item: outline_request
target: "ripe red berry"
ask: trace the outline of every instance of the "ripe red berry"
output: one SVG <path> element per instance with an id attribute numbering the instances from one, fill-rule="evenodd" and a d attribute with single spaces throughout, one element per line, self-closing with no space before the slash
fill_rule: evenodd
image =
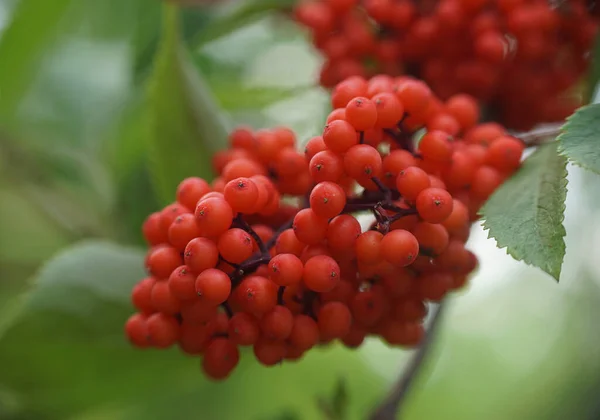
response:
<path id="1" fill-rule="evenodd" d="M 260 322 L 260 327 L 264 337 L 270 340 L 284 340 L 288 338 L 292 330 L 294 322 L 294 317 L 290 310 L 286 307 L 281 305 L 277 305 L 271 310 L 263 315 Z"/>
<path id="2" fill-rule="evenodd" d="M 222 258 L 226 261 L 235 264 L 240 264 L 251 256 L 254 249 L 254 245 L 252 237 L 245 230 L 238 228 L 231 228 L 220 236 L 217 243 L 217 247 Z"/>
<path id="3" fill-rule="evenodd" d="M 319 217 L 327 219 L 332 218 L 340 214 L 346 203 L 346 195 L 343 189 L 339 185 L 332 182 L 321 182 L 314 187 L 309 198 L 310 206 L 314 213 Z"/>
<path id="4" fill-rule="evenodd" d="M 150 339 L 149 331 L 147 321 L 147 317 L 141 314 L 133 314 L 127 321 L 125 325 L 125 331 L 128 338 L 131 343 L 136 346 L 142 348 L 147 347 L 151 344 Z"/>
<path id="5" fill-rule="evenodd" d="M 151 292 L 153 287 L 156 280 L 152 277 L 147 277 L 142 280 L 134 286 L 131 296 L 131 300 L 136 309 L 143 313 L 149 314 L 154 312 L 154 308 L 151 302 Z"/>
<path id="6" fill-rule="evenodd" d="M 184 262 L 192 271 L 198 274 L 209 268 L 213 268 L 217 265 L 219 257 L 219 252 L 216 244 L 212 240 L 205 238 L 193 238 L 187 245 L 184 251 Z"/>
<path id="7" fill-rule="evenodd" d="M 202 368 L 208 377 L 214 380 L 222 380 L 229 376 L 238 363 L 240 357 L 239 350 L 231 339 L 218 337 L 211 340 L 204 353 L 202 363 Z"/>
<path id="8" fill-rule="evenodd" d="M 416 207 L 420 217 L 424 220 L 431 223 L 442 223 L 452 212 L 453 202 L 452 196 L 445 190 L 438 188 L 427 188 L 419 193 L 416 199 Z"/>
<path id="9" fill-rule="evenodd" d="M 326 218 L 319 217 L 312 209 L 303 209 L 298 212 L 294 218 L 292 227 L 297 239 L 308 245 L 319 243 L 325 239 L 328 225 L 328 222 Z"/>
<path id="10" fill-rule="evenodd" d="M 358 181 L 362 185 L 368 183 L 372 177 L 376 177 L 381 178 L 382 168 L 382 159 L 380 153 L 374 147 L 364 144 L 354 146 L 348 150 L 344 157 L 344 167 L 346 174 Z"/>
<path id="11" fill-rule="evenodd" d="M 195 283 L 195 288 L 198 295 L 206 302 L 216 305 L 223 303 L 228 299 L 231 291 L 231 281 L 228 275 L 218 269 L 212 269 L 212 268 L 204 271 L 197 276 Z"/>
<path id="12" fill-rule="evenodd" d="M 150 250 L 146 260 L 146 266 L 149 273 L 158 279 L 167 279 L 176 268 L 182 264 L 182 259 L 179 251 L 173 247 L 160 245 Z"/>
<path id="13" fill-rule="evenodd" d="M 407 200 L 415 200 L 422 191 L 430 187 L 431 183 L 430 182 L 429 176 L 426 172 L 419 168 L 414 166 L 410 166 L 400 171 L 396 179 L 396 187 L 399 193 Z"/>
<path id="14" fill-rule="evenodd" d="M 451 136 L 447 133 L 437 130 L 426 132 L 426 134 L 421 138 L 419 145 L 419 150 L 424 158 L 437 162 L 449 162 L 452 156 Z"/>
<path id="15" fill-rule="evenodd" d="M 190 300 L 196 297 L 195 283 L 196 277 L 192 272 L 190 268 L 184 265 L 182 265 L 173 271 L 168 280 L 169 289 L 176 298 L 180 300 Z"/>
<path id="16" fill-rule="evenodd" d="M 376 106 L 370 99 L 363 97 L 355 97 L 345 106 L 345 120 L 349 123 L 358 131 L 363 131 L 368 130 L 374 127 L 377 121 L 378 115 Z"/>
<path id="17" fill-rule="evenodd" d="M 226 184 L 223 192 L 225 199 L 235 214 L 237 212 L 250 214 L 254 212 L 257 206 L 257 202 L 259 198 L 259 191 L 255 182 L 249 178 L 241 177 L 230 181 Z"/>
<path id="18" fill-rule="evenodd" d="M 336 153 L 344 153 L 351 147 L 359 143 L 359 138 L 354 127 L 346 121 L 342 120 L 336 120 L 327 125 L 323 133 L 323 138 L 326 145 L 329 149 Z"/>
<path id="19" fill-rule="evenodd" d="M 149 317 L 146 322 L 150 341 L 154 347 L 163 348 L 167 348 L 175 344 L 179 337 L 179 325 L 174 317 L 166 315 L 162 313 L 156 313 Z"/>
<path id="20" fill-rule="evenodd" d="M 410 265 L 416 258 L 419 252 L 419 244 L 416 237 L 411 233 L 405 230 L 400 229 L 391 231 L 385 235 L 383 237 L 380 244 L 380 251 L 383 258 L 387 261 L 397 266 L 402 267 Z"/>
<path id="21" fill-rule="evenodd" d="M 197 225 L 194 215 L 190 213 L 179 215 L 172 223 L 168 230 L 169 243 L 179 250 L 183 251 L 189 242 L 189 241 L 200 235 L 200 231 Z"/>
<path id="22" fill-rule="evenodd" d="M 330 340 L 344 337 L 350 330 L 352 323 L 352 316 L 348 306 L 340 302 L 328 302 L 321 307 L 317 315 L 320 336 L 322 340 Z"/>
<path id="23" fill-rule="evenodd" d="M 263 314 L 271 310 L 277 304 L 277 286 L 265 277 L 254 275 L 245 277 L 235 289 L 235 297 L 237 302 L 244 311 L 255 314 Z"/>
<path id="24" fill-rule="evenodd" d="M 325 255 L 317 255 L 307 260 L 304 265 L 303 274 L 303 282 L 308 288 L 316 292 L 326 292 L 332 290 L 340 280 L 340 267 L 334 259 Z"/>
<path id="25" fill-rule="evenodd" d="M 302 261 L 295 254 L 278 254 L 272 258 L 268 265 L 269 269 L 269 278 L 275 283 L 280 286 L 287 286 L 301 282 L 303 266 Z"/>
<path id="26" fill-rule="evenodd" d="M 233 210 L 226 200 L 216 197 L 212 197 L 201 200 L 198 204 L 195 210 L 195 216 L 201 235 L 207 237 L 216 237 L 228 230 L 232 223 L 234 214 Z"/>
<path id="27" fill-rule="evenodd" d="M 294 316 L 294 320 L 292 330 L 288 338 L 289 342 L 294 346 L 304 350 L 307 350 L 316 345 L 319 340 L 319 328 L 316 321 L 309 316 L 301 314 Z"/>
<path id="28" fill-rule="evenodd" d="M 244 312 L 238 312 L 231 317 L 228 324 L 228 333 L 233 342 L 241 346 L 249 346 L 254 344 L 260 338 L 260 328 L 257 320 L 254 316 Z"/>
<path id="29" fill-rule="evenodd" d="M 206 194 L 212 190 L 209 184 L 203 179 L 195 177 L 191 177 L 183 180 L 179 185 L 176 191 L 176 196 L 177 202 L 186 207 L 190 212 L 194 210 L 199 200 Z"/>

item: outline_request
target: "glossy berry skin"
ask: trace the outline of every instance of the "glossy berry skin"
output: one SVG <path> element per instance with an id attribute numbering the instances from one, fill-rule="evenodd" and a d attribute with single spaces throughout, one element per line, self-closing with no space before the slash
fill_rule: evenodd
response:
<path id="1" fill-rule="evenodd" d="M 184 355 L 199 358 L 202 374 L 217 382 L 231 377 L 242 356 L 253 358 L 266 368 L 285 363 L 299 363 L 313 348 L 338 343 L 355 350 L 369 337 L 378 337 L 388 345 L 409 349 L 421 343 L 429 302 L 437 302 L 466 285 L 478 261 L 466 245 L 472 224 L 485 200 L 520 167 L 524 145 L 498 123 L 477 123 L 480 108 L 473 94 L 453 94 L 443 101 L 427 83 L 408 77 L 382 74 L 367 80 L 364 76 L 348 77 L 334 89 L 331 99 L 334 107 L 322 129 L 307 142 L 304 151 L 299 151 L 295 133 L 284 127 L 254 130 L 244 125 L 230 134 L 229 148 L 213 155 L 214 178 L 211 182 L 193 177 L 183 179 L 174 194 L 176 201 L 151 214 L 140 228 L 149 248 L 144 261 L 148 274 L 131 289 L 131 302 L 136 312 L 123 321 L 125 337 L 133 347 L 163 349 L 177 346 Z M 426 54 L 438 31 L 461 31 L 473 15 L 477 1 L 444 2 L 436 6 L 439 20 L 422 22 L 412 2 L 333 0 L 318 0 L 301 17 L 325 36 L 337 27 L 336 13 L 350 13 L 360 6 L 398 31 L 404 31 L 411 44 L 422 47 L 406 54 Z M 348 49 L 358 56 L 370 49 L 392 69 L 401 47 L 375 37 L 352 19 L 343 22 L 338 39 L 319 47 L 337 55 Z M 478 19 L 478 34 L 499 30 L 494 22 Z M 355 60 L 331 71 L 353 72 L 359 63 Z M 486 51 L 485 59 L 493 60 L 493 49 Z M 428 72 L 439 71 L 432 65 Z"/>

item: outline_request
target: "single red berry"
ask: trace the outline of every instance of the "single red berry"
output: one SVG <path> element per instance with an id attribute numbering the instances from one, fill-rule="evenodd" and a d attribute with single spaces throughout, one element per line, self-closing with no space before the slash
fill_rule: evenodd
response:
<path id="1" fill-rule="evenodd" d="M 314 187 L 310 194 L 309 200 L 311 209 L 313 210 L 318 217 L 327 219 L 335 217 L 341 213 L 346 203 L 346 195 L 343 189 L 339 185 L 332 182 L 321 182 Z"/>
<path id="2" fill-rule="evenodd" d="M 269 269 L 269 278 L 275 283 L 280 286 L 287 286 L 299 283 L 302 278 L 303 263 L 295 254 L 279 254 L 272 258 L 268 265 Z"/>
<path id="3" fill-rule="evenodd" d="M 218 269 L 211 268 L 204 271 L 197 276 L 195 283 L 195 287 L 197 294 L 205 301 L 217 305 L 226 301 L 229 297 L 231 290 L 231 281 L 228 275 Z"/>
<path id="4" fill-rule="evenodd" d="M 175 344 L 179 337 L 179 325 L 177 321 L 174 317 L 161 313 L 151 315 L 147 320 L 148 333 L 152 346 L 159 348 L 167 348 Z"/>
<path id="5" fill-rule="evenodd" d="M 402 267 L 412 264 L 418 255 L 419 251 L 419 243 L 414 235 L 406 230 L 399 229 L 397 230 L 393 230 L 383 236 L 380 246 L 382 256 L 387 261 L 397 266 Z"/>
<path id="6" fill-rule="evenodd" d="M 143 348 L 147 347 L 151 344 L 150 339 L 149 331 L 147 321 L 147 316 L 140 314 L 133 314 L 127 321 L 125 325 L 125 331 L 128 338 L 131 343 L 137 347 Z"/>
<path id="7" fill-rule="evenodd" d="M 174 270 L 170 276 L 168 282 L 171 293 L 179 300 L 187 300 L 194 299 L 196 296 L 195 283 L 196 277 L 188 266 L 183 265 Z"/>
<path id="8" fill-rule="evenodd" d="M 237 365 L 240 357 L 239 350 L 232 340 L 226 338 L 218 337 L 212 339 L 209 343 L 204 352 L 202 363 L 202 368 L 208 377 L 214 380 L 223 380 L 229 376 Z"/>
<path id="9" fill-rule="evenodd" d="M 334 259 L 325 255 L 317 255 L 307 260 L 304 266 L 303 275 L 304 284 L 310 289 L 317 292 L 326 292 L 332 290 L 340 280 L 340 267 Z"/>
<path id="10" fill-rule="evenodd" d="M 200 178 L 195 177 L 191 177 L 183 180 L 178 186 L 176 192 L 176 196 L 177 202 L 186 207 L 190 212 L 194 210 L 199 200 L 206 194 L 212 190 L 208 182 Z"/>
<path id="11" fill-rule="evenodd" d="M 352 315 L 347 305 L 340 302 L 327 302 L 319 310 L 317 316 L 321 340 L 330 340 L 343 337 L 349 332 L 352 325 Z"/>
<path id="12" fill-rule="evenodd" d="M 254 345 L 260 336 L 260 328 L 257 319 L 250 314 L 243 312 L 238 312 L 230 318 L 228 326 L 228 332 L 229 336 L 237 345 L 246 346 Z"/>
<path id="13" fill-rule="evenodd" d="M 378 115 L 375 103 L 366 97 L 355 97 L 346 105 L 345 110 L 346 121 L 352 125 L 356 131 L 361 131 L 369 130 L 374 127 L 377 121 Z"/>
<path id="14" fill-rule="evenodd" d="M 195 210 L 195 217 L 202 236 L 209 237 L 216 237 L 228 230 L 232 223 L 234 214 L 233 210 L 226 200 L 216 197 L 212 197 L 201 200 L 198 204 Z"/>
<path id="15" fill-rule="evenodd" d="M 419 216 L 424 220 L 431 223 L 441 223 L 452 213 L 453 203 L 452 196 L 445 190 L 438 188 L 427 188 L 419 193 L 416 199 L 416 206 Z"/>

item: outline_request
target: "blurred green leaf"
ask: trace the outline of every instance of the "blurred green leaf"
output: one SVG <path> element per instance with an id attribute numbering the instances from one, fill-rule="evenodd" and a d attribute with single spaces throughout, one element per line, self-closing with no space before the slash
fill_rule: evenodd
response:
<path id="1" fill-rule="evenodd" d="M 325 417 L 330 420 L 343 420 L 347 419 L 347 410 L 349 399 L 345 377 L 339 377 L 334 390 L 331 396 L 326 397 L 320 395 L 317 399 L 317 403 Z"/>
<path id="2" fill-rule="evenodd" d="M 481 210 L 484 219 L 483 228 L 489 230 L 488 237 L 496 239 L 499 248 L 507 247 L 507 252 L 515 259 L 540 268 L 558 281 L 565 252 L 564 237 L 566 233 L 563 225 L 567 184 L 566 158 L 557 153 L 556 144 L 549 144 L 540 147 L 526 160 L 520 170 L 496 191 Z"/>
<path id="3" fill-rule="evenodd" d="M 12 188 L 4 188 L 0 190 L 0 266 L 10 262 L 21 264 L 38 264 L 48 258 L 61 248 L 69 243 L 69 235 L 55 223 L 19 189 L 16 186 Z"/>
<path id="4" fill-rule="evenodd" d="M 164 204 L 171 202 L 178 183 L 187 176 L 211 177 L 211 155 L 227 141 L 227 127 L 210 91 L 192 65 L 190 58 L 181 41 L 179 18 L 179 11 L 174 5 L 166 5 L 164 11 L 163 31 L 161 43 L 149 84 L 147 121 L 149 129 L 148 136 L 150 156 L 150 167 L 158 195 Z"/>
<path id="5" fill-rule="evenodd" d="M 129 300 L 131 287 L 145 275 L 143 267 L 143 252 L 105 242 L 88 242 L 79 244 L 65 250 L 46 265 L 36 277 L 36 286 L 26 300 L 16 321 L 0 340 L 0 382 L 21 395 L 27 407 L 40 411 L 51 410 L 57 418 L 65 418 L 61 414 L 72 413 L 97 404 L 135 401 L 164 387 L 169 378 L 178 375 L 187 360 L 172 357 L 171 352 L 145 352 L 133 350 L 124 338 L 123 325 L 129 314 L 133 312 Z M 160 381 L 155 380 L 159 371 Z"/>
<path id="6" fill-rule="evenodd" d="M 55 0 L 51 1 L 21 0 L 17 5 L 13 13 L 12 20 L 0 38 L 0 55 L 3 59 L 0 68 L 0 118 L 5 119 L 13 117 L 17 110 L 17 106 L 34 76 L 39 64 L 43 58 L 47 48 L 55 39 L 60 24 L 74 0 Z"/>
<path id="7" fill-rule="evenodd" d="M 216 384 L 203 379 L 198 359 L 188 358 L 176 351 L 136 350 L 126 342 L 122 327 L 133 310 L 129 301 L 130 290 L 144 275 L 143 264 L 144 252 L 110 243 L 94 241 L 81 243 L 65 250 L 42 269 L 36 279 L 36 286 L 24 303 L 20 315 L 0 340 L 0 385 L 12 390 L 26 408 L 34 413 L 33 418 L 44 418 L 41 413 L 52 413 L 52 418 L 63 418 L 101 406 L 128 407 L 135 411 L 127 419 L 195 418 L 201 412 L 203 418 L 252 419 L 289 409 L 302 413 L 309 418 L 318 418 L 318 412 L 313 403 L 314 393 L 325 393 L 335 385 L 335 379 L 351 365 L 353 374 L 348 379 L 348 386 L 353 396 L 350 406 L 357 413 L 369 406 L 381 389 L 381 380 L 368 370 L 358 353 L 337 347 L 328 350 L 314 349 L 303 361 L 269 369 L 254 362 L 251 351 L 244 351 L 241 363 L 228 381 Z M 230 404 L 233 394 L 237 404 Z"/>
<path id="8" fill-rule="evenodd" d="M 559 152 L 564 155 L 575 164 L 599 174 L 600 174 L 600 104 L 594 104 L 581 108 L 568 118 L 566 124 L 561 128 L 562 134 L 558 137 L 559 145 Z"/>
<path id="9" fill-rule="evenodd" d="M 254 21 L 263 17 L 269 12 L 280 10 L 290 10 L 297 0 L 246 0 L 242 1 L 231 2 L 224 7 L 219 14 L 211 19 L 208 23 L 191 42 L 192 48 L 198 48 L 207 43 L 214 40 L 227 35 Z"/>

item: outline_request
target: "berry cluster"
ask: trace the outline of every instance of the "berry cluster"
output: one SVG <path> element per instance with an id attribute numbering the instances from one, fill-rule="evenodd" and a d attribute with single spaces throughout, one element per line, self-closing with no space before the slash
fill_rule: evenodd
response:
<path id="1" fill-rule="evenodd" d="M 477 124 L 479 110 L 475 99 L 463 94 L 443 102 L 433 95 L 425 83 L 405 77 L 378 76 L 368 80 L 353 76 L 337 85 L 332 94 L 333 108 L 322 135 L 309 139 L 302 154 L 295 149 L 295 135 L 287 129 L 262 130 L 236 129 L 230 136 L 231 148 L 213 157 L 217 178 L 210 184 L 199 178 L 184 179 L 177 189 L 176 202 L 149 216 L 142 228 L 150 248 L 145 261 L 149 276 L 135 286 L 131 298 L 138 312 L 126 322 L 126 334 L 135 346 L 165 348 L 177 344 L 185 354 L 200 355 L 204 372 L 213 379 L 225 379 L 240 360 L 240 347 L 251 346 L 256 359 L 266 366 L 301 358 L 310 348 L 337 340 L 352 348 L 360 346 L 367 335 L 379 336 L 392 346 L 416 346 L 423 337 L 427 302 L 439 301 L 449 292 L 462 286 L 478 261 L 464 246 L 481 203 L 517 168 L 525 145 L 496 124 Z M 360 214 L 372 215 L 372 223 L 363 228 L 356 217 Z"/>
<path id="2" fill-rule="evenodd" d="M 570 115 L 579 104 L 577 97 L 571 90 L 589 66 L 589 52 L 598 29 L 598 10 L 593 2 L 585 0 L 380 0 L 309 0 L 300 2 L 295 11 L 296 19 L 311 30 L 315 46 L 322 52 L 326 60 L 321 72 L 320 83 L 329 88 L 345 78 L 354 75 L 368 76 L 379 73 L 391 75 L 410 74 L 426 81 L 443 100 L 457 93 L 468 93 L 490 106 L 499 121 L 512 128 L 526 130 L 538 123 L 559 121 Z"/>

